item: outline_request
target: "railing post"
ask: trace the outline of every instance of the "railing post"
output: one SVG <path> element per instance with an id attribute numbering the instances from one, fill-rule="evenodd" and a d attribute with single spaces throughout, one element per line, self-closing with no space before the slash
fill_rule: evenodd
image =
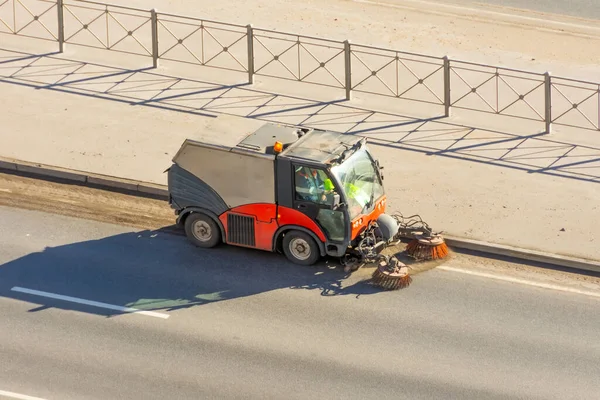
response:
<path id="1" fill-rule="evenodd" d="M 444 55 L 443 60 L 443 65 L 444 87 L 444 95 L 445 117 L 450 117 L 451 108 L 451 100 L 450 77 L 450 61 L 448 57 Z"/>
<path id="2" fill-rule="evenodd" d="M 551 92 L 552 94 L 551 73 L 547 71 L 544 75 L 545 100 L 545 133 L 550 135 L 552 126 L 552 114 L 551 110 L 552 106 L 552 99 Z"/>
<path id="3" fill-rule="evenodd" d="M 158 23 L 157 12 L 154 8 L 150 11 L 151 13 L 151 23 L 152 45 L 152 49 L 153 67 L 156 68 L 158 67 L 159 52 L 158 39 Z"/>
<path id="4" fill-rule="evenodd" d="M 247 53 L 248 61 L 248 83 L 253 85 L 254 81 L 254 47 L 253 28 L 251 23 L 246 26 L 247 30 L 247 49 L 248 55 Z"/>
<path id="5" fill-rule="evenodd" d="M 57 10 L 58 32 L 57 32 L 59 47 L 59 52 L 62 53 L 64 52 L 64 17 L 63 0 L 57 0 Z"/>
<path id="6" fill-rule="evenodd" d="M 346 96 L 346 100 L 351 100 L 352 91 L 351 66 L 351 45 L 349 40 L 344 40 L 345 75 L 345 82 Z"/>
<path id="7" fill-rule="evenodd" d="M 598 119 L 597 130 L 600 131 L 600 84 L 598 84 L 597 92 L 598 94 L 598 101 L 597 99 L 598 105 Z"/>

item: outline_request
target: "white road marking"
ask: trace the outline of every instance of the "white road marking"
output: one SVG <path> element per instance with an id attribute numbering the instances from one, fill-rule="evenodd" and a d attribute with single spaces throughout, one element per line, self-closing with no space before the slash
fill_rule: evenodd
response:
<path id="1" fill-rule="evenodd" d="M 3 396 L 16 399 L 25 400 L 46 400 L 41 398 L 40 398 L 12 392 L 0 390 L 0 396 Z"/>
<path id="2" fill-rule="evenodd" d="M 445 266 L 441 266 L 436 268 L 439 269 L 452 272 L 462 273 L 470 275 L 494 279 L 537 287 L 573 293 L 600 298 L 600 292 L 587 291 L 558 285 L 538 282 L 529 280 L 498 275 L 452 267 Z"/>
<path id="3" fill-rule="evenodd" d="M 105 303 L 88 300 L 41 291 L 19 287 L 13 287 L 11 290 L 24 293 L 36 295 L 61 300 L 102 308 L 110 309 L 124 312 L 145 315 L 165 319 L 169 318 L 169 315 L 150 311 L 145 311 L 133 308 L 118 306 Z"/>

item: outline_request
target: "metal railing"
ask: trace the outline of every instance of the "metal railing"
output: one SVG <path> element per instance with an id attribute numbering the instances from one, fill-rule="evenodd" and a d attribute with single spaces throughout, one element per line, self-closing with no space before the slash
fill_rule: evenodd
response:
<path id="1" fill-rule="evenodd" d="M 345 50 L 343 42 L 307 36 L 282 33 L 270 30 L 252 28 L 254 68 L 254 74 L 321 85 L 338 88 L 345 88 L 345 63 L 344 54 Z"/>
<path id="2" fill-rule="evenodd" d="M 543 123 L 546 134 L 551 132 L 552 124 L 600 131 L 600 84 L 519 70 L 406 52 L 308 36 L 281 32 L 228 23 L 107 4 L 85 0 L 0 0 L 0 32 L 57 41 L 62 53 L 65 43 L 133 54 L 152 58 L 153 67 L 157 67 L 160 59 L 245 73 L 250 84 L 258 76 L 289 80 L 344 90 L 346 99 L 350 101 L 353 92 L 390 97 L 442 106 L 447 118 L 453 108 L 520 118 Z"/>
<path id="3" fill-rule="evenodd" d="M 62 44 L 66 43 L 98 48 L 139 55 L 152 56 L 152 41 L 151 37 L 152 17 L 148 11 L 129 7 L 120 7 L 89 1 L 75 3 L 59 0 L 58 5 L 62 12 L 59 36 L 63 38 Z"/>
<path id="4" fill-rule="evenodd" d="M 152 13 L 156 19 L 157 27 L 154 35 L 161 40 L 155 42 L 157 52 L 154 56 L 155 60 L 161 59 L 213 67 L 235 71 L 248 72 L 248 29 L 244 26 L 216 22 L 207 20 L 160 13 L 153 10 Z"/>
<path id="5" fill-rule="evenodd" d="M 454 93 L 450 103 L 451 107 L 491 113 L 544 122 L 546 121 L 546 108 L 547 104 L 545 96 L 545 86 L 547 82 L 545 75 L 516 70 L 460 61 L 452 61 L 449 67 L 451 74 L 450 85 Z"/>
<path id="6" fill-rule="evenodd" d="M 7 33 L 44 40 L 59 41 L 57 10 L 60 14 L 60 1 L 54 0 L 0 0 L 0 33 Z"/>
<path id="7" fill-rule="evenodd" d="M 406 99 L 439 105 L 445 104 L 444 58 L 434 57 L 361 45 L 350 45 L 349 50 L 351 55 L 352 83 L 350 87 L 352 91 Z"/>
<path id="8" fill-rule="evenodd" d="M 553 77 L 550 84 L 553 112 L 551 116 L 551 122 L 554 124 L 582 128 L 600 130 L 600 83 L 596 83 L 557 77 Z"/>

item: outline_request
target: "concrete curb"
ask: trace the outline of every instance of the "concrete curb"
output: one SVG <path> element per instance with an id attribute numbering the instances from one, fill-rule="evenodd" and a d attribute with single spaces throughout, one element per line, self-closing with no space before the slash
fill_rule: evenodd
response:
<path id="1" fill-rule="evenodd" d="M 0 157 L 0 171 L 24 174 L 43 179 L 50 179 L 76 183 L 82 185 L 101 188 L 113 191 L 129 193 L 133 195 L 168 200 L 168 191 L 166 186 L 157 184 L 74 170 L 48 165 L 4 158 Z M 546 253 L 539 251 L 524 249 L 515 247 L 444 235 L 447 245 L 451 248 L 459 250 L 468 250 L 516 259 L 530 261 L 579 270 L 600 273 L 600 261 L 590 260 Z"/>
<path id="2" fill-rule="evenodd" d="M 150 197 L 164 200 L 168 199 L 168 191 L 166 186 L 152 183 L 81 171 L 54 166 L 0 157 L 0 171 L 18 173 L 44 179 L 50 179 L 75 183 L 98 188 L 103 188 L 108 190 L 128 193 L 145 197 Z"/>
<path id="3" fill-rule="evenodd" d="M 443 235 L 446 242 L 449 247 L 453 248 L 473 251 L 500 256 L 552 265 L 556 266 L 600 273 L 600 262 L 598 261 L 547 253 L 539 251 L 526 249 L 505 245 L 449 236 Z"/>

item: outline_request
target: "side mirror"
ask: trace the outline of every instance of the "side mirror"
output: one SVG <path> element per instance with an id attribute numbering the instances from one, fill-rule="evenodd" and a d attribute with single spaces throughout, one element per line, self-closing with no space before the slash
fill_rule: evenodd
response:
<path id="1" fill-rule="evenodd" d="M 332 196 L 331 205 L 331 209 L 334 210 L 338 208 L 340 204 L 340 195 L 336 193 L 335 192 Z"/>

